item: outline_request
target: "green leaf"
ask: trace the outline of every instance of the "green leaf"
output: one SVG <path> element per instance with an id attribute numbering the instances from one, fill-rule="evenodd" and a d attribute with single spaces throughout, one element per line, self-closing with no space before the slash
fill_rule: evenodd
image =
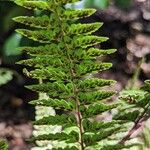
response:
<path id="1" fill-rule="evenodd" d="M 94 9 L 84 9 L 82 10 L 67 10 L 64 12 L 65 13 L 61 15 L 61 18 L 65 20 L 76 20 L 82 18 L 87 17 L 95 13 L 97 11 Z"/>
<path id="2" fill-rule="evenodd" d="M 59 50 L 60 52 L 58 45 L 56 44 L 52 44 L 48 45 L 48 44 L 44 46 L 32 47 L 23 46 L 25 47 L 19 47 L 18 50 L 23 51 L 31 55 L 36 55 L 34 56 L 43 55 L 52 55 L 59 54 Z"/>
<path id="3" fill-rule="evenodd" d="M 88 104 L 89 104 L 102 100 L 110 97 L 114 95 L 116 93 L 113 91 L 106 91 L 100 90 L 102 91 L 90 92 L 85 92 L 87 93 L 80 92 L 78 95 L 79 98 L 81 103 Z"/>
<path id="4" fill-rule="evenodd" d="M 77 65 L 77 71 L 76 71 L 79 76 L 83 75 L 87 75 L 85 74 L 90 73 L 94 71 L 103 71 L 108 69 L 112 67 L 112 64 L 110 63 L 95 63 L 91 64 L 85 64 Z"/>
<path id="5" fill-rule="evenodd" d="M 92 60 L 97 58 L 95 57 L 100 57 L 111 54 L 117 51 L 116 50 L 116 49 L 101 50 L 101 49 L 94 48 L 90 48 L 87 50 L 83 48 L 81 49 L 76 49 L 75 54 L 74 52 L 74 56 L 77 60 L 81 61 L 82 60 Z"/>
<path id="6" fill-rule="evenodd" d="M 94 48 L 90 48 L 87 52 L 88 55 L 91 56 L 102 56 L 114 53 L 115 51 L 116 53 L 116 49 L 112 49 L 104 50 Z"/>
<path id="7" fill-rule="evenodd" d="M 96 144 L 97 142 L 103 139 L 107 138 L 113 134 L 117 133 L 115 132 L 117 131 L 121 128 L 119 127 L 113 127 L 115 128 L 110 128 L 105 130 L 99 131 L 101 132 L 97 132 L 91 133 L 93 132 L 88 132 L 84 133 L 83 137 L 86 145 L 88 145 L 88 146 Z"/>
<path id="8" fill-rule="evenodd" d="M 103 24 L 104 23 L 95 23 L 83 24 L 77 23 L 79 24 L 72 24 L 69 29 L 69 33 L 71 34 L 78 35 L 82 34 L 80 35 L 87 34 L 85 35 L 90 34 L 98 30 Z"/>
<path id="9" fill-rule="evenodd" d="M 116 127 L 114 126 L 121 124 L 126 122 L 124 122 L 119 120 L 115 121 L 111 121 L 107 122 L 101 121 L 100 122 L 94 121 L 94 122 L 87 119 L 84 119 L 83 122 L 83 126 L 85 130 L 85 132 L 95 132 L 109 128 Z"/>
<path id="10" fill-rule="evenodd" d="M 43 117 L 42 119 L 35 121 L 34 120 L 34 125 L 61 125 L 65 126 L 68 125 L 66 126 L 70 125 L 68 126 L 72 125 L 71 126 L 75 125 L 76 121 L 75 117 L 70 115 L 70 116 L 63 114 L 61 115 L 57 115 L 53 116 Z"/>
<path id="11" fill-rule="evenodd" d="M 61 68 L 47 67 L 49 68 L 36 69 L 32 71 L 29 72 L 24 70 L 24 73 L 28 76 L 33 78 L 40 79 L 42 78 L 43 79 L 58 80 L 58 81 L 62 80 L 66 81 L 70 79 L 69 73 L 66 72 Z"/>
<path id="12" fill-rule="evenodd" d="M 140 112 L 139 110 L 134 110 L 132 111 L 121 111 L 119 114 L 115 115 L 114 119 L 117 120 L 123 120 L 130 121 L 134 122 L 137 118 L 139 116 Z"/>
<path id="13" fill-rule="evenodd" d="M 94 45 L 108 40 L 108 38 L 106 37 L 90 36 L 78 36 L 73 39 L 73 43 L 74 47 L 79 47 L 86 48 L 90 46 L 93 46 Z"/>
<path id="14" fill-rule="evenodd" d="M 121 92 L 119 97 L 120 99 L 125 101 L 127 103 L 132 104 L 136 104 L 141 101 L 144 97 L 144 95 L 147 93 L 141 90 L 136 90 L 132 89 L 134 90 L 125 90 Z"/>
<path id="15" fill-rule="evenodd" d="M 114 104 L 110 105 L 101 103 L 95 103 L 97 104 L 92 104 L 86 107 L 84 106 L 80 108 L 80 110 L 83 115 L 83 117 L 95 117 L 93 116 L 98 115 L 109 110 L 116 108 L 118 105 L 119 104 Z"/>
<path id="16" fill-rule="evenodd" d="M 6 56 L 18 55 L 22 53 L 16 49 L 20 44 L 20 43 L 22 36 L 19 34 L 15 33 L 11 35 L 6 41 L 4 45 L 4 52 Z"/>
<path id="17" fill-rule="evenodd" d="M 30 104 L 38 106 L 38 105 L 41 106 L 50 106 L 56 109 L 58 109 L 71 110 L 75 109 L 75 104 L 73 102 L 69 101 L 67 102 L 66 100 L 60 99 L 62 100 L 56 99 L 43 99 L 41 100 L 33 100 L 29 102 Z"/>
<path id="18" fill-rule="evenodd" d="M 50 42 L 52 38 L 52 37 L 56 36 L 56 33 L 52 31 L 51 32 L 46 30 L 33 31 L 25 29 L 17 29 L 16 32 L 35 41 L 37 41 L 41 43 L 50 43 Z"/>
<path id="19" fill-rule="evenodd" d="M 78 86 L 81 90 L 84 90 L 93 88 L 106 86 L 116 83 L 114 80 L 110 80 L 97 78 L 90 78 L 92 79 L 87 79 L 79 81 Z"/>
<path id="20" fill-rule="evenodd" d="M 48 67 L 50 65 L 56 67 L 63 66 L 65 62 L 66 64 L 68 60 L 64 60 L 64 61 L 60 58 L 59 58 L 58 54 L 57 56 L 51 55 L 53 56 L 40 56 L 35 58 L 24 60 L 20 60 L 22 61 L 17 62 L 17 64 L 22 64 L 28 66 L 33 66 L 37 68 L 41 68 L 42 65 L 42 69 L 44 67 Z"/>
<path id="21" fill-rule="evenodd" d="M 77 133 L 73 131 L 74 132 L 69 133 L 71 134 L 62 133 L 64 132 L 54 134 L 50 134 L 40 135 L 38 137 L 34 137 L 30 140 L 34 141 L 38 140 L 36 141 L 47 140 L 59 140 L 63 141 L 66 140 L 68 144 L 69 143 L 77 142 L 79 138 L 78 135 L 78 133 Z"/>
<path id="22" fill-rule="evenodd" d="M 108 145 L 104 146 L 99 150 L 120 150 L 125 148 L 129 148 L 128 149 L 132 147 L 133 145 L 134 147 L 134 144 L 128 145 L 120 144 L 117 144 L 113 145 Z"/>
<path id="23" fill-rule="evenodd" d="M 50 26 L 50 18 L 47 16 L 45 15 L 41 17 L 37 17 L 31 16 L 32 17 L 25 16 L 21 16 L 13 18 L 13 20 L 19 23 L 25 24 L 26 25 L 30 25 L 28 26 L 33 27 L 45 29 L 49 26 Z"/>
<path id="24" fill-rule="evenodd" d="M 46 10 L 50 10 L 48 4 L 46 2 L 42 1 L 28 0 L 30 1 L 22 0 L 14 0 L 15 3 L 20 6 L 24 7 L 28 9 L 35 9 Z"/>
<path id="25" fill-rule="evenodd" d="M 107 8 L 109 5 L 109 0 L 94 0 L 94 5 L 96 8 L 103 9 Z"/>
<path id="26" fill-rule="evenodd" d="M 13 79 L 13 71 L 9 70 L 10 69 L 0 68 L 0 86 L 1 86 L 5 84 L 6 84 Z"/>
<path id="27" fill-rule="evenodd" d="M 57 82 L 49 83 L 51 82 L 47 83 L 49 82 L 45 83 L 33 85 L 26 86 L 27 88 L 32 90 L 35 91 L 44 92 L 48 93 L 54 91 L 52 92 L 56 91 L 60 93 L 63 92 L 67 92 L 68 93 L 72 90 L 68 88 L 71 88 L 67 86 L 69 85 L 65 85 L 65 84 L 61 82 Z"/>

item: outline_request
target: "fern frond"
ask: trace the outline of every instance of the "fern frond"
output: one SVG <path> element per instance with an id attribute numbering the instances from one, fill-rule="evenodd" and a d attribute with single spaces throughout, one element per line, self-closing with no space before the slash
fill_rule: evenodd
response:
<path id="1" fill-rule="evenodd" d="M 29 77 L 39 79 L 43 83 L 25 86 L 30 90 L 38 92 L 40 95 L 39 99 L 31 101 L 30 104 L 36 105 L 36 120 L 34 123 L 36 133 L 32 139 L 40 148 L 53 149 L 74 150 L 72 149 L 88 150 L 88 147 L 93 148 L 98 144 L 102 147 L 104 146 L 98 143 L 121 130 L 120 120 L 113 120 L 109 122 L 101 121 L 100 122 L 96 121 L 92 122 L 91 119 L 95 119 L 96 115 L 101 115 L 118 107 L 119 103 L 107 104 L 107 100 L 111 98 L 116 92 L 102 88 L 105 86 L 110 86 L 116 82 L 112 80 L 90 77 L 89 74 L 95 73 L 109 69 L 113 65 L 108 62 L 99 61 L 100 57 L 113 53 L 117 50 L 114 49 L 104 50 L 91 47 L 108 40 L 108 38 L 96 36 L 91 34 L 98 30 L 102 25 L 102 23 L 90 23 L 86 24 L 76 23 L 77 20 L 94 14 L 97 10 L 93 9 L 73 10 L 65 8 L 66 3 L 76 2 L 79 0 L 41 0 L 37 1 L 33 0 L 15 0 L 15 3 L 28 9 L 42 11 L 42 16 L 34 17 L 36 16 L 22 16 L 14 18 L 15 21 L 33 28 L 29 29 L 17 29 L 16 31 L 27 38 L 39 43 L 38 47 L 20 47 L 19 50 L 23 51 L 32 56 L 30 59 L 22 60 L 17 63 L 32 67 L 31 72 L 24 68 L 24 73 Z M 52 115 L 47 111 L 50 106 L 64 113 L 60 115 L 53 113 Z M 52 126 L 56 126 L 61 127 L 62 131 L 56 132 L 52 132 L 50 131 L 46 133 L 47 130 L 51 130 Z M 44 93 L 47 97 L 41 96 Z M 42 133 L 42 126 L 44 131 Z"/>
<path id="2" fill-rule="evenodd" d="M 65 81 L 70 79 L 70 75 L 69 73 L 65 73 L 67 72 L 61 69 L 63 68 L 58 67 L 60 68 L 47 67 L 49 68 L 36 69 L 32 71 L 28 72 L 27 70 L 24 70 L 24 73 L 28 75 L 28 76 L 33 78 L 40 79 L 42 78 L 43 79 L 57 80 L 61 81 L 59 80 L 63 80 Z"/>
<path id="3" fill-rule="evenodd" d="M 95 145 L 95 144 L 103 139 L 107 138 L 113 134 L 117 133 L 115 132 L 121 129 L 121 127 L 116 127 L 118 126 L 111 128 L 110 128 L 103 130 L 100 132 L 92 132 L 94 133 L 88 132 L 84 133 L 83 137 L 85 141 L 86 145 L 91 146 L 91 145 Z"/>
<path id="4" fill-rule="evenodd" d="M 50 18 L 47 16 L 45 15 L 41 17 L 37 17 L 31 16 L 32 17 L 26 16 L 21 16 L 13 18 L 14 21 L 20 23 L 27 25 L 31 27 L 39 28 L 44 29 L 45 29 L 50 26 Z M 52 26 L 51 28 L 53 28 Z"/>
<path id="5" fill-rule="evenodd" d="M 15 0 L 14 2 L 18 5 L 24 7 L 28 9 L 36 9 L 45 10 L 49 10 L 49 7 L 47 3 L 41 0 L 42 1 L 35 1 L 29 0 L 31 1 L 21 0 Z"/>
<path id="6" fill-rule="evenodd" d="M 90 92 L 86 93 L 84 92 L 80 92 L 78 95 L 79 98 L 81 103 L 88 104 L 102 100 L 103 100 L 110 97 L 114 95 L 116 93 L 113 91 L 106 91 L 100 90 L 102 91 Z"/>
<path id="7" fill-rule="evenodd" d="M 76 48 L 80 47 L 84 48 L 88 48 L 87 47 L 95 45 L 99 43 L 107 41 L 109 39 L 107 37 L 103 37 L 91 36 L 76 36 L 78 37 L 74 37 L 73 42 L 73 46 Z"/>
<path id="8" fill-rule="evenodd" d="M 16 63 L 18 64 L 22 64 L 28 66 L 33 66 L 37 68 L 40 68 L 41 66 L 44 67 L 49 67 L 47 66 L 51 65 L 55 67 L 63 66 L 64 63 L 67 63 L 68 60 L 65 60 L 67 61 L 61 59 L 61 58 L 58 57 L 60 56 L 39 56 L 39 57 L 26 60 L 22 60 Z"/>
<path id="9" fill-rule="evenodd" d="M 66 140 L 67 143 L 73 143 L 77 142 L 79 138 L 78 133 L 73 131 L 74 132 L 72 132 L 68 134 L 61 132 L 62 133 L 50 134 L 40 135 L 36 137 L 32 138 L 32 141 L 36 141 L 37 139 L 37 141 L 50 140 L 62 140 L 62 141 Z"/>
<path id="10" fill-rule="evenodd" d="M 115 49 L 103 50 L 98 49 L 94 48 L 89 48 L 88 50 L 86 49 L 81 48 L 83 49 L 77 49 L 74 54 L 74 56 L 78 61 L 85 60 L 89 60 L 96 59 L 98 57 L 102 57 L 102 56 L 114 53 L 116 50 Z"/>
<path id="11" fill-rule="evenodd" d="M 149 89 L 149 82 L 145 81 L 145 85 L 140 89 L 136 89 L 126 90 L 121 93 L 120 98 L 123 101 L 122 106 L 120 106 L 119 111 L 121 113 L 115 114 L 117 115 L 113 118 L 115 119 L 124 120 L 129 122 L 133 122 L 133 126 L 130 127 L 130 129 L 126 135 L 121 139 L 120 143 L 124 144 L 126 142 L 130 142 L 130 137 L 131 139 L 132 134 L 138 130 L 141 126 L 150 116 L 149 112 L 150 110 L 150 93 L 148 89 Z M 132 150 L 132 148 L 130 149 Z M 137 146 L 136 147 L 137 149 Z"/>
<path id="12" fill-rule="evenodd" d="M 35 47 L 29 47 L 23 46 L 25 47 L 19 47 L 18 50 L 26 52 L 28 54 L 37 56 L 40 55 L 40 56 L 43 55 L 50 55 L 59 54 L 60 52 L 60 50 L 57 44 L 52 44 L 48 45 Z"/>
<path id="13" fill-rule="evenodd" d="M 104 112 L 108 111 L 117 107 L 119 105 L 117 104 L 108 105 L 101 103 L 95 103 L 97 104 L 90 105 L 86 107 L 86 106 L 81 107 L 81 109 L 80 110 L 83 115 L 82 114 L 83 118 L 85 118 L 92 117 L 100 114 Z"/>
<path id="14" fill-rule="evenodd" d="M 96 10 L 94 9 L 85 9 L 83 10 L 67 10 L 62 14 L 60 14 L 61 19 L 66 20 L 75 20 L 90 16 L 96 12 Z"/>
<path id="15" fill-rule="evenodd" d="M 113 80 L 109 80 L 97 78 L 92 78 L 90 79 L 86 79 L 82 81 L 80 81 L 78 85 L 77 85 L 79 89 L 84 90 L 88 89 L 92 89 L 98 87 L 108 86 L 115 83 L 115 81 Z"/>
<path id="16" fill-rule="evenodd" d="M 80 24 L 74 24 L 70 26 L 69 30 L 69 34 L 73 35 L 72 34 L 78 35 L 82 34 L 81 35 L 85 34 L 87 34 L 85 35 L 90 34 L 98 30 L 103 24 L 101 23 L 96 23 L 86 24 L 82 24 L 78 23 Z"/>
<path id="17" fill-rule="evenodd" d="M 76 120 L 74 116 L 69 116 L 64 114 L 62 115 L 51 116 L 45 117 L 43 118 L 34 122 L 35 125 L 62 125 L 67 126 L 65 125 L 70 126 L 74 126 L 76 124 Z"/>
<path id="18" fill-rule="evenodd" d="M 83 63 L 79 65 L 76 65 L 76 69 L 77 67 L 76 72 L 78 76 L 80 76 L 87 75 L 85 74 L 90 73 L 96 71 L 103 71 L 108 69 L 112 67 L 112 64 L 110 63 L 91 63 L 93 64 L 88 63 L 90 64 L 86 63 L 88 64 Z"/>
<path id="19" fill-rule="evenodd" d="M 111 54 L 117 51 L 116 50 L 116 49 L 102 50 L 101 50 L 94 48 L 90 48 L 87 52 L 88 55 L 93 56 L 101 56 Z"/>
<path id="20" fill-rule="evenodd" d="M 99 122 L 95 121 L 91 121 L 88 119 L 84 119 L 83 122 L 83 126 L 85 130 L 83 131 L 88 132 L 95 132 L 100 130 L 101 128 L 102 130 L 105 129 L 110 128 L 111 126 L 111 128 L 116 126 L 118 124 L 125 123 L 125 121 L 119 121 L 121 120 L 115 121 L 117 120 L 107 122 L 103 121 Z"/>
<path id="21" fill-rule="evenodd" d="M 61 99 L 62 100 L 56 99 L 44 99 L 40 100 L 34 100 L 28 103 L 30 103 L 30 104 L 38 106 L 38 105 L 41 106 L 50 106 L 56 109 L 58 109 L 71 110 L 75 109 L 75 105 L 74 102 L 68 101 Z"/>
<path id="22" fill-rule="evenodd" d="M 51 42 L 50 38 L 51 39 L 55 40 L 56 39 L 52 37 L 55 37 L 57 33 L 52 31 L 51 32 L 46 30 L 36 31 L 29 30 L 25 29 L 18 29 L 15 31 L 22 35 L 29 38 L 30 39 L 35 40 L 33 41 L 37 41 L 41 43 L 50 43 Z"/>

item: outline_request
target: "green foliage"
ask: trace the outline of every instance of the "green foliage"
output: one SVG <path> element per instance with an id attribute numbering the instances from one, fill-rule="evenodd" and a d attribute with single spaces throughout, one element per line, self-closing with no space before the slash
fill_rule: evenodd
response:
<path id="1" fill-rule="evenodd" d="M 13 71 L 5 68 L 0 68 L 0 86 L 7 84 L 7 83 L 13 79 Z"/>
<path id="2" fill-rule="evenodd" d="M 21 7 L 19 7 L 15 4 L 14 4 L 12 0 L 0 0 L 0 14 L 1 22 L 0 29 L 1 37 L 3 37 L 0 46 L 0 56 L 2 57 L 1 62 L 2 60 L 2 64 L 4 64 L 8 66 L 10 65 L 11 66 L 17 61 L 18 61 L 21 56 L 21 51 L 19 51 L 15 48 L 17 47 L 21 44 L 29 43 L 29 39 L 28 41 L 27 38 L 25 42 L 25 38 L 21 38 L 21 35 L 18 34 L 13 31 L 16 26 L 18 25 L 11 19 L 14 17 L 18 15 L 18 14 L 23 15 L 27 14 L 31 15 L 32 14 L 25 9 Z M 5 9 L 6 8 L 8 9 Z"/>
<path id="3" fill-rule="evenodd" d="M 19 46 L 19 45 L 21 38 L 22 37 L 18 34 L 14 33 L 13 35 L 9 37 L 4 45 L 4 55 L 8 56 L 15 55 L 19 55 L 20 53 L 21 52 L 15 49 Z"/>
<path id="4" fill-rule="evenodd" d="M 6 142 L 6 141 L 0 139 L 0 149 L 3 150 L 8 150 L 8 146 Z"/>
<path id="5" fill-rule="evenodd" d="M 99 9 L 107 9 L 111 4 L 111 0 L 83 0 L 84 6 L 84 7 L 89 8 L 93 7 Z M 113 4 L 114 5 L 118 7 L 120 9 L 124 10 L 128 9 L 132 6 L 133 2 L 133 0 L 112 0 Z"/>
<path id="6" fill-rule="evenodd" d="M 85 7 L 91 7 L 92 6 L 96 8 L 103 9 L 108 7 L 109 5 L 109 0 L 85 0 Z"/>
<path id="7" fill-rule="evenodd" d="M 123 122 L 118 119 L 107 122 L 103 121 L 96 121 L 96 115 L 102 115 L 118 107 L 119 104 L 108 104 L 108 100 L 116 93 L 112 90 L 107 90 L 106 86 L 110 87 L 115 81 L 107 79 L 98 79 L 92 75 L 108 69 L 113 65 L 108 62 L 99 61 L 101 57 L 115 52 L 116 50 L 112 49 L 108 50 L 102 50 L 92 47 L 109 39 L 105 37 L 100 37 L 90 34 L 95 32 L 98 28 L 102 26 L 102 23 L 93 23 L 85 24 L 77 23 L 78 19 L 92 15 L 96 11 L 93 9 L 75 10 L 67 9 L 63 6 L 68 3 L 72 3 L 79 0 L 47 0 L 43 1 L 27 0 L 15 0 L 15 3 L 28 9 L 35 10 L 40 10 L 47 15 L 37 17 L 31 16 L 22 16 L 12 19 L 17 22 L 29 26 L 29 29 L 17 29 L 16 31 L 22 35 L 39 43 L 39 46 L 35 47 L 20 47 L 19 49 L 29 54 L 32 58 L 18 62 L 20 64 L 33 67 L 31 71 L 24 69 L 24 72 L 30 77 L 41 80 L 39 84 L 25 86 L 28 88 L 39 93 L 40 93 L 39 99 L 31 101 L 30 103 L 36 106 L 38 112 L 36 117 L 37 119 L 34 123 L 36 129 L 39 127 L 41 131 L 43 126 L 43 131 L 33 137 L 32 139 L 40 148 L 50 149 L 48 145 L 51 145 L 53 149 L 78 149 L 82 150 L 89 149 L 107 149 L 112 150 L 115 148 L 121 149 L 125 145 L 115 143 L 109 144 L 109 138 L 113 136 L 118 132 L 122 132 L 124 126 L 119 123 Z M 50 115 L 47 111 L 48 107 L 52 107 L 59 110 L 63 110 L 63 114 Z M 61 126 L 63 130 L 53 133 L 49 130 L 45 133 L 44 129 L 48 129 L 53 126 Z M 107 139 L 105 145 L 102 144 L 104 139 Z M 45 114 L 43 114 L 43 110 L 45 107 Z M 46 98 L 43 96 L 41 94 L 45 94 Z M 58 147 L 59 144 L 62 147 Z"/>
<path id="8" fill-rule="evenodd" d="M 133 1 L 131 0 L 115 0 L 115 5 L 122 9 L 126 9 L 130 7 L 131 6 Z"/>
<path id="9" fill-rule="evenodd" d="M 120 119 L 125 119 L 125 118 L 130 120 L 131 121 L 135 121 L 136 119 L 137 118 L 144 114 L 145 116 L 145 113 L 148 113 L 149 116 L 150 104 L 150 93 L 149 88 L 150 90 L 150 85 L 149 80 L 146 80 L 145 83 L 145 85 L 140 89 L 139 90 L 137 89 L 126 90 L 124 91 L 120 94 L 120 98 L 122 101 L 123 102 L 121 108 L 120 106 L 120 110 L 121 114 L 120 112 L 116 117 Z"/>
<path id="10" fill-rule="evenodd" d="M 139 89 L 124 90 L 121 94 L 120 92 L 120 99 L 122 103 L 122 104 L 119 108 L 119 113 L 116 114 L 114 118 L 117 120 L 123 120 L 127 122 L 133 122 L 133 124 L 130 128 L 127 134 L 123 137 L 122 138 L 121 143 L 125 143 L 127 141 L 131 139 L 132 135 L 135 132 L 149 119 L 150 115 L 150 80 L 146 80 L 144 86 Z M 145 138 L 145 133 L 148 129 L 145 128 L 142 135 L 143 139 L 144 140 L 140 140 L 140 145 L 134 147 L 130 150 L 134 150 L 143 149 L 147 149 L 147 144 L 149 143 L 145 143 L 148 141 L 146 137 Z M 141 144 L 142 142 L 142 146 Z"/>

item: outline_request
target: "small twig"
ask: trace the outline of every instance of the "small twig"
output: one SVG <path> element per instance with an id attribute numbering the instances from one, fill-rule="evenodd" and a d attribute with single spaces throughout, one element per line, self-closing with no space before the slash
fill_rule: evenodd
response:
<path id="1" fill-rule="evenodd" d="M 119 143 L 120 144 L 124 144 L 131 136 L 136 130 L 137 132 L 137 128 L 138 130 L 142 125 L 142 123 L 146 121 L 149 117 L 149 115 L 147 115 L 147 111 L 150 105 L 148 104 L 144 111 L 142 113 L 139 117 L 138 119 L 137 117 L 137 119 L 134 124 L 134 125 L 129 131 L 127 135 L 123 138 L 122 139 Z"/>
<path id="2" fill-rule="evenodd" d="M 144 117 L 139 120 L 137 121 L 139 122 L 135 122 L 134 126 L 132 128 L 128 133 L 119 143 L 120 144 L 124 144 L 129 138 L 130 140 L 131 135 L 133 135 L 133 133 L 137 131 L 142 125 L 142 123 L 146 121 L 149 117 L 147 116 L 145 117 Z"/>

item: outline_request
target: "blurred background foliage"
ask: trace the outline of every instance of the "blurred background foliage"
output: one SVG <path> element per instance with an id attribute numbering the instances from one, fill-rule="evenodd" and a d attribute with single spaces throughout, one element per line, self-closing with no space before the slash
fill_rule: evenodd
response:
<path id="1" fill-rule="evenodd" d="M 107 61 L 108 59 L 113 63 L 113 67 L 111 70 L 99 75 L 105 78 L 111 78 L 117 80 L 118 82 L 115 87 L 117 91 L 120 91 L 128 85 L 129 87 L 131 82 L 136 87 L 141 85 L 144 80 L 150 78 L 150 9 L 150 0 L 83 0 L 76 4 L 72 5 L 68 5 L 65 7 L 71 7 L 76 9 L 83 8 L 96 8 L 97 12 L 93 15 L 91 17 L 80 20 L 82 22 L 105 22 L 102 28 L 93 34 L 110 37 L 110 40 L 99 47 L 103 49 L 112 48 L 116 48 L 118 51 L 112 56 L 105 58 Z M 41 11 L 35 11 L 34 13 L 21 7 L 17 6 L 11 1 L 4 0 L 0 0 L 0 137 L 7 137 L 7 140 L 9 140 L 11 149 L 17 149 L 26 150 L 28 146 L 25 144 L 24 139 L 29 137 L 31 135 L 32 127 L 29 122 L 29 121 L 34 119 L 34 108 L 28 105 L 28 101 L 37 97 L 36 93 L 34 93 L 24 88 L 24 85 L 30 84 L 36 82 L 23 75 L 22 70 L 25 66 L 19 66 L 14 63 L 19 60 L 28 58 L 28 56 L 17 49 L 17 47 L 21 46 L 30 45 L 35 45 L 36 43 L 21 36 L 14 32 L 16 28 L 25 28 L 23 25 L 13 22 L 12 18 L 20 15 L 40 15 Z M 136 72 L 138 67 L 138 73 Z"/>
<path id="2" fill-rule="evenodd" d="M 109 0 L 85 0 L 84 5 L 86 7 L 94 7 L 100 9 L 104 9 L 108 8 L 111 3 L 111 1 Z M 114 0 L 114 4 L 118 7 L 122 9 L 126 9 L 130 7 L 132 4 L 132 0 Z"/>

